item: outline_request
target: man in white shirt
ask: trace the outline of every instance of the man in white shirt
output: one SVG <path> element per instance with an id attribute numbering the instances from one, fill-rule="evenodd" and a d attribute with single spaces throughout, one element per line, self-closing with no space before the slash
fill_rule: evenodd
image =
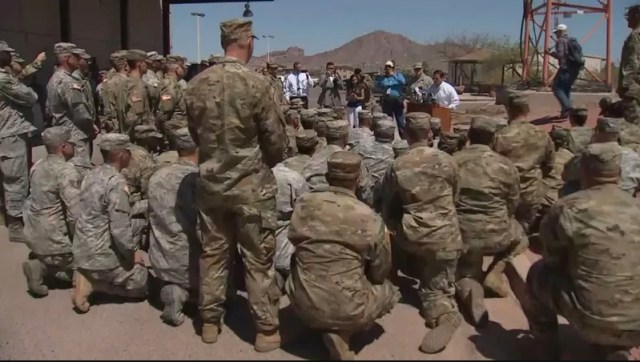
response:
<path id="1" fill-rule="evenodd" d="M 454 87 L 445 81 L 445 73 L 439 69 L 433 72 L 433 84 L 427 88 L 425 92 L 432 102 L 446 108 L 455 109 L 460 102 L 459 97 Z"/>
<path id="2" fill-rule="evenodd" d="M 294 71 L 286 77 L 284 87 L 285 96 L 289 102 L 292 100 L 297 98 L 303 100 L 303 108 L 308 109 L 308 98 L 313 85 L 309 73 L 301 71 L 301 66 L 300 62 L 294 62 Z"/>

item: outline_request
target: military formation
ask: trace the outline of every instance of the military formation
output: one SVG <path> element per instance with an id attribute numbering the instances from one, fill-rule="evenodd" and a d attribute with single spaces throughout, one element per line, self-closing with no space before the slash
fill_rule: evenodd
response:
<path id="1" fill-rule="evenodd" d="M 220 24 L 224 55 L 186 84 L 183 79 L 187 65 L 185 57 L 133 50 L 119 50 L 110 55 L 112 66 L 94 99 L 88 90 L 86 62 L 92 57 L 69 42 L 54 45 L 57 68 L 47 87 L 47 111 L 52 124 L 41 133 L 47 155 L 29 167 L 29 136 L 35 131 L 29 111 L 38 96 L 20 81 L 39 69 L 42 57 L 26 68 L 11 65 L 21 59 L 5 42 L 0 42 L 0 165 L 10 242 L 25 242 L 31 252 L 22 266 L 30 295 L 44 298 L 53 279 L 72 285 L 72 304 L 79 313 L 89 313 L 95 291 L 137 300 L 158 296 L 162 303 L 161 321 L 173 326 L 184 324 L 186 304 L 197 304 L 202 322 L 202 342 L 217 343 L 228 304 L 236 302 L 238 273 L 242 274 L 256 334 L 253 348 L 260 353 L 274 350 L 293 341 L 280 336 L 280 298 L 286 294 L 301 322 L 319 332 L 333 360 L 355 359 L 349 340 L 391 311 L 402 297 L 398 286 L 402 275 L 418 280 L 419 313 L 427 330 L 418 349 L 429 355 L 445 349 L 464 320 L 480 329 L 490 322 L 484 298 L 517 295 L 543 357 L 560 358 L 557 315 L 563 315 L 606 359 L 629 359 L 631 347 L 640 345 L 640 254 L 635 251 L 640 239 L 640 204 L 634 199 L 640 187 L 640 129 L 631 118 L 615 115 L 606 100 L 595 128 L 586 127 L 587 109 L 572 109 L 569 128 L 554 128 L 549 134 L 530 123 L 527 97 L 511 92 L 505 105 L 507 119 L 474 115 L 468 127 L 441 133 L 440 120 L 425 113 L 407 112 L 403 140 L 396 139 L 396 123 L 375 109 L 360 110 L 358 128 L 350 128 L 343 108 L 303 109 L 302 100 L 286 101 L 273 73 L 259 74 L 246 66 L 252 56 L 255 36 L 249 19 L 232 19 Z M 527 275 L 526 288 L 513 289 L 504 273 L 513 259 L 529 249 L 543 256 Z M 94 140 L 104 161 L 100 166 L 90 163 Z M 629 10 L 629 19 L 640 19 L 639 6 Z M 158 281 L 157 295 L 148 285 Z M 492 258 L 488 266 L 483 268 L 484 257 Z"/>

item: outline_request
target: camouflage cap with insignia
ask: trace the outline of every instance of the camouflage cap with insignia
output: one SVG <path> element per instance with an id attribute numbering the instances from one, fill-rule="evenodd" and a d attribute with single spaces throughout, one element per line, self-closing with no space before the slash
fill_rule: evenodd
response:
<path id="1" fill-rule="evenodd" d="M 129 49 L 124 56 L 126 60 L 133 61 L 143 61 L 147 59 L 147 53 L 142 50 L 136 49 Z"/>
<path id="2" fill-rule="evenodd" d="M 392 147 L 394 154 L 395 159 L 405 153 L 409 149 L 409 145 L 407 141 L 403 139 L 395 142 L 392 145 Z"/>
<path id="3" fill-rule="evenodd" d="M 581 166 L 586 168 L 589 175 L 595 178 L 617 178 L 620 174 L 622 152 L 622 148 L 615 142 L 606 142 L 602 143 L 594 143 L 587 145 L 582 153 L 581 162 Z"/>
<path id="4" fill-rule="evenodd" d="M 176 149 L 181 150 L 195 149 L 197 146 L 192 138 L 188 128 L 185 127 L 175 130 L 172 135 Z"/>
<path id="5" fill-rule="evenodd" d="M 42 141 L 45 146 L 53 147 L 61 145 L 70 141 L 71 137 L 71 131 L 67 128 L 59 126 L 54 126 L 45 129 L 42 133 Z"/>
<path id="6" fill-rule="evenodd" d="M 392 142 L 395 136 L 396 126 L 394 122 L 387 120 L 383 120 L 385 121 L 380 121 L 375 124 L 373 132 L 374 132 L 374 136 L 376 140 Z"/>
<path id="7" fill-rule="evenodd" d="M 347 136 L 349 132 L 349 123 L 345 120 L 333 120 L 326 122 L 326 137 L 334 139 Z"/>
<path id="8" fill-rule="evenodd" d="M 162 138 L 162 136 L 157 130 L 155 126 L 149 125 L 139 125 L 134 127 L 134 137 L 137 139 L 158 138 Z"/>
<path id="9" fill-rule="evenodd" d="M 83 50 L 78 48 L 75 43 L 64 42 L 60 42 L 55 44 L 54 45 L 54 54 L 59 55 L 67 54 L 71 54 L 82 55 Z"/>
<path id="10" fill-rule="evenodd" d="M 12 48 L 11 48 L 6 41 L 4 41 L 0 40 L 0 51 L 13 52 L 16 50 Z"/>
<path id="11" fill-rule="evenodd" d="M 362 158 L 357 154 L 347 151 L 337 151 L 330 155 L 327 161 L 327 171 L 326 176 L 329 181 L 331 179 L 336 180 L 353 180 L 359 177 L 361 170 Z"/>
<path id="12" fill-rule="evenodd" d="M 85 49 L 79 49 L 81 53 L 80 52 L 80 56 L 82 59 L 89 60 L 92 58 L 91 55 L 88 54 Z"/>
<path id="13" fill-rule="evenodd" d="M 405 119 L 406 125 L 404 126 L 408 129 L 423 130 L 431 130 L 431 117 L 428 113 L 420 112 L 412 112 L 406 114 Z"/>
<path id="14" fill-rule="evenodd" d="M 597 119 L 596 129 L 598 132 L 607 133 L 618 133 L 620 132 L 620 128 L 618 122 L 614 119 L 605 117 L 601 117 Z"/>
<path id="15" fill-rule="evenodd" d="M 474 129 L 492 133 L 496 132 L 498 128 L 498 122 L 494 119 L 488 117 L 480 116 L 476 116 L 472 118 L 469 129 Z"/>
<path id="16" fill-rule="evenodd" d="M 221 38 L 222 42 L 229 42 L 238 40 L 244 37 L 252 37 L 257 39 L 253 32 L 252 27 L 252 20 L 236 18 L 224 21 L 220 23 L 220 28 Z"/>
<path id="17" fill-rule="evenodd" d="M 300 147 L 306 148 L 310 148 L 318 144 L 318 136 L 316 131 L 309 129 L 305 129 L 296 133 L 295 140 L 296 138 L 296 144 Z"/>
<path id="18" fill-rule="evenodd" d="M 98 138 L 98 144 L 100 149 L 104 151 L 110 151 L 122 149 L 131 149 L 132 145 L 128 136 L 123 134 L 115 133 L 107 133 L 101 134 Z"/>
<path id="19" fill-rule="evenodd" d="M 11 52 L 11 57 L 12 61 L 17 62 L 15 63 L 21 64 L 26 62 L 25 59 L 23 59 L 19 53 L 15 52 Z"/>

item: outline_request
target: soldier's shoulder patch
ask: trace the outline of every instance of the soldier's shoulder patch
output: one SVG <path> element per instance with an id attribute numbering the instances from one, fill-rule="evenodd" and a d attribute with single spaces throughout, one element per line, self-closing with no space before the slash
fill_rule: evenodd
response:
<path id="1" fill-rule="evenodd" d="M 132 102 L 138 102 L 142 100 L 142 98 L 140 96 L 136 95 L 132 95 L 130 98 Z"/>

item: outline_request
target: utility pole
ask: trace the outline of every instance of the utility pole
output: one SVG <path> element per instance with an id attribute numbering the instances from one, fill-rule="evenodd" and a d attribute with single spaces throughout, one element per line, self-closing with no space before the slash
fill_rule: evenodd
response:
<path id="1" fill-rule="evenodd" d="M 270 39 L 274 39 L 275 37 L 272 35 L 262 35 L 262 39 L 263 38 L 267 39 L 267 62 L 270 62 Z"/>
<path id="2" fill-rule="evenodd" d="M 197 60 L 198 64 L 199 64 L 201 60 L 200 45 L 200 18 L 206 17 L 204 13 L 200 13 L 192 12 L 191 15 L 195 17 L 196 17 L 196 31 L 197 51 Z"/>

